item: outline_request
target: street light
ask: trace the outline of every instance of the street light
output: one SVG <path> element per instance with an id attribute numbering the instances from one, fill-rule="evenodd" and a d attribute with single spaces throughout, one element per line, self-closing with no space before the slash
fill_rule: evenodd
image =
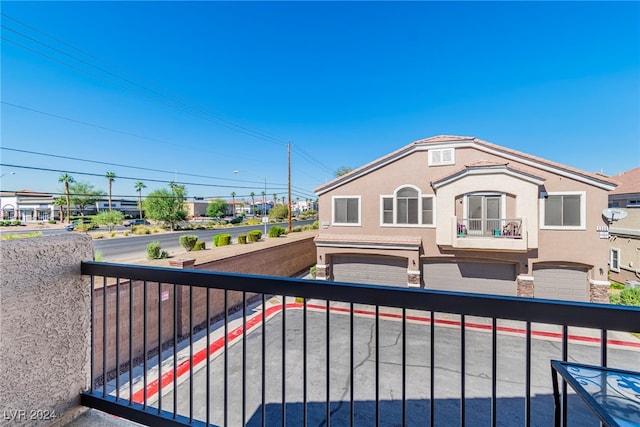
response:
<path id="1" fill-rule="evenodd" d="M 263 203 L 263 219 L 262 219 L 264 226 L 264 234 L 266 238 L 267 232 L 266 211 L 266 202 L 267 186 L 266 177 L 263 177 L 253 172 L 246 170 L 242 171 L 253 175 L 259 178 L 264 180 L 264 191 L 262 205 Z M 234 170 L 232 173 L 237 174 L 241 172 L 240 170 Z"/>
<path id="2" fill-rule="evenodd" d="M 1 180 L 4 176 L 9 175 L 15 175 L 15 172 L 13 171 L 9 172 L 7 172 L 1 175 L 0 174 L 0 178 Z"/>

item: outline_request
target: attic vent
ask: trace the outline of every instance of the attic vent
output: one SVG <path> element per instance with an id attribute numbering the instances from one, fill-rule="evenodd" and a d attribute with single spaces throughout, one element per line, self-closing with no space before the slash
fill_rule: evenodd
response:
<path id="1" fill-rule="evenodd" d="M 429 166 L 450 165 L 455 163 L 454 154 L 454 148 L 447 148 L 444 149 L 429 150 Z"/>

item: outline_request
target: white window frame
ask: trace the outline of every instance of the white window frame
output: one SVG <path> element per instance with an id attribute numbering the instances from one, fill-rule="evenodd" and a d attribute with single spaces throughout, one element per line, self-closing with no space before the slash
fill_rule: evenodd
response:
<path id="1" fill-rule="evenodd" d="M 506 204 L 507 200 L 506 197 L 506 193 L 496 192 L 473 192 L 464 194 L 463 201 L 463 219 L 469 219 L 468 206 L 469 205 L 468 198 L 471 196 L 501 196 L 500 205 L 500 219 L 506 219 Z"/>
<path id="2" fill-rule="evenodd" d="M 539 201 L 540 221 L 540 229 L 547 230 L 586 230 L 586 191 L 566 191 L 564 192 L 554 192 L 542 193 Z M 547 196 L 568 195 L 580 195 L 580 225 L 576 226 L 568 226 L 546 225 L 545 222 L 545 209 Z"/>
<path id="3" fill-rule="evenodd" d="M 451 165 L 455 164 L 455 148 L 450 147 L 448 148 L 432 149 L 428 150 L 428 166 L 434 166 Z M 448 161 L 443 161 L 442 159 L 445 152 L 450 152 L 451 159 Z M 440 155 L 440 161 L 434 161 L 434 154 L 437 153 Z"/>
<path id="4" fill-rule="evenodd" d="M 332 199 L 331 210 L 332 208 L 332 225 L 341 226 L 361 226 L 361 219 L 362 211 L 361 200 L 361 196 L 347 195 L 340 195 L 338 196 L 333 196 Z M 336 221 L 335 212 L 335 199 L 357 199 L 358 203 L 358 219 L 357 223 L 341 223 Z"/>
<path id="5" fill-rule="evenodd" d="M 612 248 L 614 247 L 610 248 L 609 261 L 609 269 L 612 271 L 616 272 L 620 272 L 620 261 L 621 250 L 618 248 Z M 613 262 L 613 253 L 616 252 L 617 254 L 617 265 L 618 266 L 614 267 Z"/>
<path id="6" fill-rule="evenodd" d="M 380 195 L 380 227 L 418 228 L 435 228 L 436 224 L 436 198 L 434 194 L 423 194 L 419 187 L 408 184 L 397 186 L 392 195 Z M 408 187 L 418 191 L 418 224 L 397 224 L 397 194 L 399 190 Z M 430 198 L 432 201 L 432 224 L 422 224 L 423 198 Z M 384 198 L 390 198 L 393 200 L 392 223 L 384 223 Z"/>

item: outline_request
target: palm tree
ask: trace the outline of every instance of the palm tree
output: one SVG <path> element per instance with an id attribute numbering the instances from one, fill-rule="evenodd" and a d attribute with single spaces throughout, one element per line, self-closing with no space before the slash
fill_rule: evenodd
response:
<path id="1" fill-rule="evenodd" d="M 234 216 L 236 215 L 236 211 L 235 200 L 236 193 L 234 192 L 231 193 L 232 199 L 232 211 Z"/>
<path id="2" fill-rule="evenodd" d="M 255 193 L 252 191 L 250 194 L 252 201 L 251 207 L 252 215 L 255 215 Z"/>
<path id="3" fill-rule="evenodd" d="M 138 205 L 139 211 L 139 215 L 141 219 L 143 218 L 142 209 L 142 204 L 141 193 L 142 189 L 146 188 L 146 186 L 143 182 L 139 181 L 134 184 L 134 189 L 138 192 L 139 196 Z"/>
<path id="4" fill-rule="evenodd" d="M 64 215 L 63 206 L 65 206 L 65 198 L 63 197 L 58 197 L 54 199 L 53 205 L 58 207 L 59 209 L 59 214 L 60 222 L 63 223 L 64 221 Z M 54 219 L 55 217 L 55 210 L 54 212 Z"/>
<path id="5" fill-rule="evenodd" d="M 70 224 L 70 191 L 69 184 L 75 182 L 74 178 L 70 175 L 64 172 L 59 178 L 58 182 L 62 183 L 64 184 L 66 199 L 66 222 Z"/>
<path id="6" fill-rule="evenodd" d="M 277 194 L 275 193 L 273 194 L 274 206 L 277 204 L 278 200 Z"/>
<path id="7" fill-rule="evenodd" d="M 108 172 L 104 175 L 108 180 L 108 199 L 109 211 L 113 210 L 112 209 L 112 182 L 115 180 L 116 176 L 114 172 Z"/>
<path id="8" fill-rule="evenodd" d="M 263 215 L 266 215 L 267 208 L 266 205 L 266 192 L 264 191 L 261 192 L 262 197 L 262 201 Z"/>

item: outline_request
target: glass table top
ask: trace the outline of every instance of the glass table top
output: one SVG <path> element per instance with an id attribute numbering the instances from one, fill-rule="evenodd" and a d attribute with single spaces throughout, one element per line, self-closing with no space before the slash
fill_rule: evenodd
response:
<path id="1" fill-rule="evenodd" d="M 640 426 L 640 372 L 627 371 L 595 366 L 583 365 L 566 362 L 556 362 L 556 369 L 578 394 L 587 402 L 603 421 L 611 425 L 623 427 Z"/>

